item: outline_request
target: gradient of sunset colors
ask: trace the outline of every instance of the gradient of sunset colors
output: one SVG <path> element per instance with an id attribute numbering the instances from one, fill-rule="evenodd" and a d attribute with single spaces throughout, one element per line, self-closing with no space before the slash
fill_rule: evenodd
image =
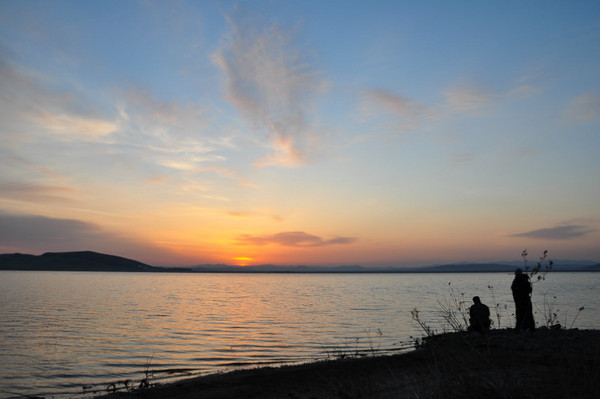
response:
<path id="1" fill-rule="evenodd" d="M 524 247 L 533 256 L 547 248 L 554 259 L 600 260 L 600 2 L 342 1 L 50 1 L 2 0 L 0 10 L 0 253 L 91 250 L 133 258 L 154 265 L 237 264 L 412 266 L 451 262 L 486 262 L 518 259 Z"/>

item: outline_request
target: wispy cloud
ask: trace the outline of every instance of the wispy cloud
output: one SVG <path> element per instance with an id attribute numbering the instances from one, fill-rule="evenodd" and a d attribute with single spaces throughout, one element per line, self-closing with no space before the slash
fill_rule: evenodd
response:
<path id="1" fill-rule="evenodd" d="M 137 148 L 147 153 L 161 165 L 178 169 L 190 169 L 203 162 L 218 161 L 223 159 L 219 155 L 214 153 L 223 145 L 216 145 L 215 141 L 211 141 L 207 126 L 210 120 L 206 109 L 200 105 L 192 102 L 184 103 L 165 102 L 157 99 L 148 91 L 132 89 L 119 92 L 119 104 L 117 108 L 122 127 L 119 133 L 115 138 L 115 144 L 119 144 Z"/>
<path id="2" fill-rule="evenodd" d="M 483 110 L 503 101 L 507 101 L 530 96 L 540 91 L 539 87 L 528 83 L 526 79 L 512 86 L 510 86 L 505 90 L 493 91 L 483 85 L 467 80 L 461 80 L 450 87 L 443 92 L 445 103 L 438 108 L 444 113 L 457 113 L 476 112 Z"/>
<path id="3" fill-rule="evenodd" d="M 77 191 L 68 187 L 55 186 L 38 184 L 23 182 L 8 182 L 0 182 L 0 198 L 29 202 L 40 203 L 70 203 L 76 201 L 69 196 Z"/>
<path id="4" fill-rule="evenodd" d="M 218 137 L 211 137 L 207 129 L 210 119 L 206 108 L 194 102 L 167 102 L 158 100 L 150 91 L 134 88 L 113 90 L 103 93 L 85 91 L 85 86 L 66 81 L 60 77 L 47 77 L 43 73 L 22 67 L 13 62 L 0 59 L 0 83 L 3 88 L 0 94 L 0 133 L 6 141 L 24 143 L 83 142 L 101 145 L 87 150 L 103 152 L 109 147 L 111 154 L 119 154 L 121 149 L 128 154 L 128 159 L 140 157 L 142 161 L 179 170 L 189 170 L 203 163 L 218 162 L 224 159 L 217 151 L 226 147 L 231 149 L 235 146 L 218 131 Z"/>
<path id="5" fill-rule="evenodd" d="M 564 112 L 564 116 L 567 121 L 582 124 L 591 123 L 600 121 L 600 95 L 597 93 L 587 93 L 578 96 L 569 101 Z"/>
<path id="6" fill-rule="evenodd" d="M 401 122 L 395 125 L 403 131 L 411 130 L 417 127 L 420 121 L 430 115 L 431 110 L 424 106 L 408 98 L 396 94 L 384 89 L 367 89 L 362 93 L 361 112 L 362 117 L 368 119 L 380 117 L 385 114 L 392 114 L 401 119 Z"/>
<path id="7" fill-rule="evenodd" d="M 61 136 L 79 140 L 89 140 L 96 141 L 101 138 L 117 131 L 118 127 L 116 123 L 110 121 L 94 118 L 88 118 L 75 115 L 63 114 L 57 113 L 53 114 L 45 111 L 41 111 L 34 115 L 32 119 L 40 126 Z"/>
<path id="8" fill-rule="evenodd" d="M 538 239 L 567 240 L 582 237 L 594 231 L 593 229 L 586 226 L 578 225 L 564 225 L 548 228 L 544 228 L 522 233 L 514 234 L 509 237 L 524 237 Z"/>
<path id="9" fill-rule="evenodd" d="M 421 115 L 424 107 L 411 100 L 394 94 L 382 89 L 371 89 L 364 92 L 364 96 L 381 104 L 390 111 L 402 116 L 413 117 Z"/>
<path id="10" fill-rule="evenodd" d="M 166 133 L 165 138 L 189 141 L 205 136 L 205 129 L 209 120 L 207 109 L 200 104 L 193 102 L 167 102 L 159 100 L 150 91 L 132 88 L 119 92 L 122 104 L 119 108 L 121 118 L 133 123 L 145 133 L 154 134 Z"/>
<path id="11" fill-rule="evenodd" d="M 461 85 L 451 88 L 444 92 L 446 102 L 445 107 L 451 111 L 456 112 L 464 112 L 477 110 L 488 106 L 496 96 L 487 91 L 482 88 L 475 85 Z"/>
<path id="12" fill-rule="evenodd" d="M 427 122 L 438 121 L 450 116 L 458 114 L 470 114 L 477 115 L 502 100 L 507 100 L 530 95 L 538 91 L 536 87 L 526 84 L 521 84 L 511 88 L 505 92 L 493 92 L 473 82 L 461 80 L 448 88 L 441 93 L 444 101 L 437 104 L 425 104 L 400 94 L 381 88 L 364 89 L 361 94 L 360 111 L 361 122 L 380 119 L 390 115 L 393 119 L 391 123 L 392 131 L 397 134 L 416 130 L 423 124 Z"/>
<path id="13" fill-rule="evenodd" d="M 295 247 L 316 247 L 340 244 L 349 244 L 356 241 L 356 238 L 350 237 L 336 237 L 329 239 L 324 239 L 320 237 L 302 232 L 297 231 L 293 232 L 285 232 L 269 235 L 255 235 L 245 234 L 237 237 L 237 243 L 244 245 L 267 245 L 272 244 Z"/>
<path id="14" fill-rule="evenodd" d="M 242 186 L 253 186 L 250 182 L 238 173 L 223 166 L 231 153 L 238 150 L 234 139 L 221 129 L 215 129 L 207 108 L 194 101 L 166 101 L 159 99 L 150 90 L 133 87 L 93 91 L 84 84 L 69 81 L 63 76 L 47 76 L 43 72 L 24 67 L 13 61 L 0 58 L 0 134 L 3 144 L 0 150 L 0 165 L 7 165 L 0 176 L 4 181 L 20 182 L 7 184 L 0 190 L 1 195 L 22 201 L 51 202 L 68 201 L 69 194 L 58 189 L 62 184 L 55 181 L 77 168 L 77 176 L 89 181 L 89 174 L 98 171 L 77 163 L 83 153 L 90 165 L 101 162 L 104 167 L 125 172 L 123 179 L 149 179 L 160 175 L 160 181 L 170 183 L 184 190 L 189 183 L 212 187 L 211 197 L 222 199 L 218 184 L 206 184 L 208 173 L 223 176 Z M 24 174 L 25 167 L 34 174 Z"/>
<path id="15" fill-rule="evenodd" d="M 517 97 L 527 97 L 535 94 L 541 91 L 540 87 L 527 83 L 516 86 L 507 92 L 504 96 L 508 98 Z"/>
<path id="16" fill-rule="evenodd" d="M 214 62 L 222 71 L 225 78 L 227 99 L 257 128 L 265 129 L 269 132 L 275 152 L 257 164 L 264 165 L 276 164 L 293 165 L 306 161 L 320 141 L 321 133 L 311 120 L 310 115 L 315 97 L 324 91 L 325 83 L 321 76 L 307 63 L 305 54 L 299 45 L 295 44 L 292 34 L 276 24 L 257 29 L 246 21 L 230 19 L 231 31 L 222 47 L 213 56 Z"/>
<path id="17" fill-rule="evenodd" d="M 61 141 L 67 140 L 88 141 L 95 141 L 116 131 L 118 126 L 116 121 L 108 119 L 81 97 L 81 93 L 70 91 L 58 84 L 51 87 L 45 82 L 49 79 L 42 74 L 19 66 L 4 59 L 0 59 L 0 83 L 3 88 L 0 94 L 0 133 L 12 141 L 24 141 L 32 138 Z M 86 103 L 87 107 L 80 107 L 81 103 Z M 65 81 L 62 86 L 69 86 Z"/>

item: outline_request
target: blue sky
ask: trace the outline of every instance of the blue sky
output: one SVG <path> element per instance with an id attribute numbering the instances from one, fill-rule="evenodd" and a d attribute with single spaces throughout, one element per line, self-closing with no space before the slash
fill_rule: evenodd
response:
<path id="1" fill-rule="evenodd" d="M 596 2 L 377 2 L 307 2 L 2 1 L 0 5 L 0 252 L 36 253 L 88 249 L 131 257 L 154 264 L 177 265 L 207 263 L 417 265 L 443 262 L 515 260 L 526 247 L 531 254 L 548 249 L 554 258 L 600 260 L 600 221 L 600 5 Z"/>

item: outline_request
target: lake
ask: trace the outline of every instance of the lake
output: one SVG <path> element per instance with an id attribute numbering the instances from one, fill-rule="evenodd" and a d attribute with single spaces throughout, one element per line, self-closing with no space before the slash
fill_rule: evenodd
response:
<path id="1" fill-rule="evenodd" d="M 154 382 L 260 365 L 303 362 L 342 356 L 400 352 L 411 348 L 416 337 L 423 337 L 423 331 L 411 317 L 411 310 L 417 308 L 421 319 L 438 331 L 451 330 L 439 312 L 447 301 L 464 301 L 470 307 L 472 296 L 477 295 L 490 307 L 495 328 L 513 327 L 514 309 L 510 288 L 513 275 L 506 273 L 361 274 L 214 274 L 0 271 L 0 398 L 15 398 L 30 395 L 62 397 L 84 397 L 120 381 L 129 380 L 137 386 L 142 379 L 150 376 Z M 555 313 L 559 323 L 581 329 L 600 328 L 600 273 L 550 273 L 544 281 L 535 282 L 533 297 L 536 325 L 545 325 L 545 315 Z"/>

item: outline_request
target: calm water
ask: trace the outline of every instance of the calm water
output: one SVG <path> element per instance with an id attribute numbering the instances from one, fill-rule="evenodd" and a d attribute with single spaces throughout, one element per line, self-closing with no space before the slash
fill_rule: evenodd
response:
<path id="1" fill-rule="evenodd" d="M 30 395 L 65 397 L 89 396 L 91 391 L 105 389 L 110 383 L 129 379 L 137 384 L 149 373 L 158 381 L 263 364 L 301 362 L 347 354 L 405 350 L 412 344 L 411 336 L 420 337 L 422 332 L 411 318 L 410 311 L 416 307 L 425 321 L 441 330 L 443 321 L 440 317 L 438 302 L 455 297 L 459 300 L 477 295 L 492 309 L 492 316 L 498 326 L 496 313 L 500 313 L 500 327 L 512 326 L 513 305 L 509 287 L 513 277 L 508 274 L 184 274 L 0 271 L 0 397 L 9 398 Z M 553 304 L 561 324 L 569 326 L 582 305 L 586 309 L 578 315 L 573 328 L 600 328 L 600 273 L 553 273 L 544 281 L 534 284 L 534 305 L 537 325 L 543 324 L 544 305 Z"/>

